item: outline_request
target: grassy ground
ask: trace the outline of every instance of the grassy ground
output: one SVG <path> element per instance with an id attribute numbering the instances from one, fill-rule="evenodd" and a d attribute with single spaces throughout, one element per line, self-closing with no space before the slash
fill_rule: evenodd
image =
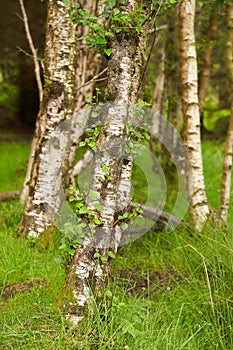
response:
<path id="1" fill-rule="evenodd" d="M 171 233 L 162 232 L 158 233 L 149 232 L 144 236 L 127 246 L 121 248 L 117 257 L 113 264 L 113 273 L 104 297 L 104 302 L 101 309 L 95 308 L 78 331 L 67 329 L 64 317 L 53 305 L 65 279 L 65 272 L 60 263 L 59 239 L 47 250 L 32 246 L 30 242 L 22 238 L 15 238 L 14 233 L 23 211 L 16 200 L 8 203 L 0 203 L 0 285 L 2 296 L 0 300 L 0 349 L 30 349 L 61 350 L 66 349 L 89 350 L 100 349 L 175 350 L 186 349 L 190 350 L 233 349 L 233 300 L 232 273 L 233 269 L 232 240 L 232 231 L 230 227 L 220 226 L 214 222 L 208 224 L 202 234 L 194 232 L 191 228 L 180 228 Z M 7 171 L 1 173 L 0 191 L 20 188 L 26 167 L 29 145 L 0 144 L 0 169 L 7 167 Z M 219 204 L 219 192 L 221 179 L 222 155 L 221 145 L 205 142 L 204 147 L 204 162 L 207 179 L 207 190 L 210 203 L 217 208 Z"/>

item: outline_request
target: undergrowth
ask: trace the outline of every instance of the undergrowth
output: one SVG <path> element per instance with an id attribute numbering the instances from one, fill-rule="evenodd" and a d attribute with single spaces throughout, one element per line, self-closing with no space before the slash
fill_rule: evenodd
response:
<path id="1" fill-rule="evenodd" d="M 23 238 L 15 238 L 14 233 L 22 213 L 22 209 L 17 200 L 0 203 L 0 289 L 1 294 L 0 305 L 1 312 L 0 321 L 0 350 L 16 349 L 75 350 L 111 349 L 116 350 L 130 349 L 149 350 L 205 350 L 218 349 L 231 350 L 233 346 L 233 300 L 232 273 L 233 269 L 232 240 L 232 227 L 214 222 L 209 222 L 201 234 L 188 227 L 180 228 L 170 233 L 162 232 L 158 233 L 150 232 L 127 246 L 121 247 L 113 264 L 112 273 L 101 307 L 96 304 L 78 330 L 67 328 L 64 315 L 53 306 L 65 280 L 65 271 L 61 263 L 58 237 L 49 249 L 42 249 Z M 211 144 L 204 145 L 208 156 L 204 155 L 205 169 L 208 175 L 207 188 L 209 199 L 212 205 L 217 204 L 217 189 L 214 190 L 214 184 L 220 184 L 219 177 L 211 162 L 217 157 L 215 145 Z M 219 157 L 221 163 L 221 153 Z"/>

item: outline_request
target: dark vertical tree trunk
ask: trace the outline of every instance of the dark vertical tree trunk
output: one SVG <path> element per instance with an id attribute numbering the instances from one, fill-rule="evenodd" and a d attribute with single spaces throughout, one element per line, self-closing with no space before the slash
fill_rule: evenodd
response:
<path id="1" fill-rule="evenodd" d="M 205 131 L 204 130 L 204 117 L 203 112 L 204 114 L 203 108 L 204 110 L 205 99 L 208 91 L 209 81 L 211 70 L 211 59 L 216 39 L 217 29 L 217 13 L 218 7 L 214 4 L 214 8 L 211 14 L 209 27 L 208 28 L 206 39 L 206 44 L 201 60 L 201 66 L 199 76 L 198 92 L 199 104 L 200 114 L 201 132 Z"/>

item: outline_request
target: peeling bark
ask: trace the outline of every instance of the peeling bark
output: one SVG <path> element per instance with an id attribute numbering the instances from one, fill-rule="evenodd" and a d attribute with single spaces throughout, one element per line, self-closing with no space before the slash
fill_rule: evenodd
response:
<path id="1" fill-rule="evenodd" d="M 226 63 L 228 72 L 228 76 L 231 84 L 231 109 L 230 120 L 226 138 L 224 150 L 224 159 L 222 181 L 221 196 L 220 215 L 223 220 L 227 220 L 229 207 L 230 198 L 231 178 L 232 165 L 233 145 L 233 84 L 233 4 L 231 0 L 227 5 L 227 25 L 228 31 L 227 31 L 226 54 Z"/>
<path id="2" fill-rule="evenodd" d="M 127 207 L 130 201 L 130 183 L 132 168 L 131 158 L 125 156 L 124 148 L 127 137 L 127 130 L 126 126 L 129 114 L 131 110 L 130 104 L 136 103 L 142 68 L 148 28 L 146 24 L 139 35 L 133 28 L 127 32 L 123 31 L 115 35 L 110 44 L 112 54 L 109 61 L 108 70 L 107 100 L 111 102 L 107 105 L 102 129 L 97 142 L 97 150 L 94 161 L 89 189 L 89 193 L 96 193 L 96 199 L 89 195 L 87 199 L 87 205 L 89 209 L 95 210 L 96 204 L 100 204 L 102 208 L 100 215 L 102 222 L 101 227 L 96 227 L 96 231 L 93 237 L 86 237 L 81 246 L 77 249 L 62 295 L 67 295 L 69 300 L 63 304 L 64 309 L 68 308 L 67 318 L 75 327 L 83 318 L 87 307 L 91 311 L 92 294 L 105 288 L 110 267 L 108 252 L 109 249 L 116 252 L 121 240 L 121 228 L 115 224 L 115 216 L 118 211 Z M 126 8 L 125 13 L 127 15 L 140 4 L 134 0 L 130 0 L 125 3 Z M 94 261 L 94 255 L 97 252 L 107 260 L 106 264 Z M 107 173 L 110 178 L 106 178 L 106 168 Z M 69 299 L 71 295 L 73 300 Z"/>
<path id="3" fill-rule="evenodd" d="M 63 1 L 50 1 L 48 5 L 48 13 L 46 33 L 45 62 L 45 86 L 36 129 L 37 134 L 34 143 L 35 153 L 32 159 L 32 168 L 30 176 L 29 193 L 23 217 L 19 228 L 19 232 L 23 232 L 30 236 L 37 237 L 51 225 L 61 205 L 63 188 L 67 181 L 67 169 L 69 156 L 71 120 L 74 104 L 73 97 L 74 91 L 76 43 L 75 36 L 75 25 L 71 22 L 67 8 Z M 74 1 L 71 1 L 71 6 Z"/>
<path id="4" fill-rule="evenodd" d="M 71 145 L 69 157 L 68 174 L 67 182 L 71 183 L 75 185 L 74 177 L 72 173 L 76 154 L 79 142 L 79 138 L 83 133 L 84 127 L 81 126 L 81 119 L 83 115 L 81 111 L 84 106 L 87 102 L 87 97 L 92 98 L 95 79 L 92 80 L 99 72 L 101 65 L 102 58 L 100 54 L 91 49 L 88 48 L 83 40 L 78 40 L 76 43 L 76 68 L 74 93 L 75 97 L 74 104 L 74 111 L 71 122 L 72 126 Z M 32 142 L 30 155 L 22 192 L 20 196 L 20 201 L 23 205 L 26 202 L 29 191 L 29 187 L 33 162 L 34 162 L 35 154 L 39 136 L 45 130 L 46 121 L 46 117 L 43 113 L 38 115 L 34 135 Z M 80 5 L 88 9 L 91 14 L 96 14 L 98 9 L 97 6 L 96 1 L 88 0 L 79 1 Z M 79 25 L 76 30 L 76 36 L 79 38 L 86 35 L 89 28 Z M 74 128 L 78 128 L 77 131 L 74 132 Z M 103 25 L 105 21 L 101 20 Z"/>
<path id="5" fill-rule="evenodd" d="M 195 5 L 195 0 L 184 0 L 180 5 L 180 21 L 179 25 L 180 45 L 180 61 L 181 73 L 182 95 L 182 109 L 184 120 L 184 142 L 187 149 L 186 169 L 188 181 L 188 191 L 190 202 L 189 213 L 193 224 L 196 229 L 200 230 L 206 221 L 209 214 L 209 209 L 205 189 L 203 170 L 200 134 L 200 119 L 198 95 L 197 68 L 196 49 L 195 44 L 194 27 Z"/>

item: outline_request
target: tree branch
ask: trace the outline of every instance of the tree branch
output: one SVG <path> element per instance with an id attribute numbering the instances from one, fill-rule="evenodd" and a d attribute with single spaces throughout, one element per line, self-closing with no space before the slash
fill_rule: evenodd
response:
<path id="1" fill-rule="evenodd" d="M 97 80 L 98 78 L 108 70 L 107 66 L 106 68 L 102 70 L 99 74 L 95 75 L 92 79 L 88 81 L 84 84 L 77 88 L 76 87 L 76 91 L 77 91 L 93 82 L 93 81 L 97 81 Z M 101 81 L 106 79 L 108 78 L 101 78 L 103 79 L 99 79 L 98 81 Z"/>
<path id="2" fill-rule="evenodd" d="M 20 191 L 14 190 L 16 191 L 9 191 L 1 193 L 0 194 L 0 201 L 7 201 L 12 200 L 20 196 L 21 191 Z"/>
<path id="3" fill-rule="evenodd" d="M 133 203 L 138 207 L 140 207 L 143 211 L 141 215 L 146 217 L 152 220 L 153 221 L 157 221 L 159 218 L 159 221 L 163 220 L 172 222 L 173 223 L 176 225 L 181 224 L 179 225 L 186 226 L 186 222 L 182 220 L 181 220 L 169 213 L 168 213 L 156 208 L 149 207 L 139 203 Z"/>
<path id="4" fill-rule="evenodd" d="M 37 48 L 36 50 L 32 39 L 32 38 L 29 27 L 28 19 L 24 4 L 23 0 L 19 0 L 20 5 L 23 17 L 23 19 L 26 35 L 28 41 L 33 57 L 34 64 L 35 70 L 35 74 L 38 88 L 39 94 L 39 98 L 41 103 L 43 96 L 43 92 L 42 83 L 40 75 L 40 68 L 39 61 L 37 53 Z"/>

